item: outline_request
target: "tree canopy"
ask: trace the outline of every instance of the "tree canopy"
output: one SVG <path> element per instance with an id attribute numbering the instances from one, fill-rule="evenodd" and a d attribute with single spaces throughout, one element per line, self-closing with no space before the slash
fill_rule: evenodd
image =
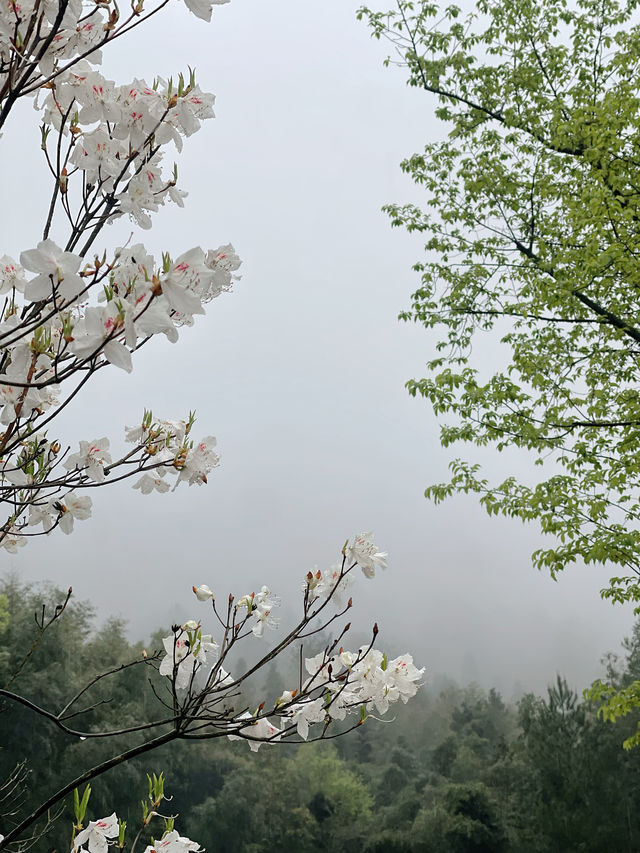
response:
<path id="1" fill-rule="evenodd" d="M 402 318 L 424 324 L 435 336 L 435 356 L 428 364 L 428 376 L 408 382 L 409 393 L 426 398 L 441 421 L 441 442 L 445 447 L 458 442 L 528 450 L 542 470 L 540 477 L 491 480 L 476 463 L 455 458 L 448 482 L 430 485 L 425 494 L 436 501 L 459 492 L 476 492 L 489 513 L 537 521 L 553 541 L 533 554 L 535 564 L 556 573 L 572 562 L 596 562 L 612 566 L 616 574 L 602 594 L 609 599 L 640 601 L 640 398 L 638 394 L 640 247 L 640 23 L 637 0 L 479 0 L 475 11 L 465 15 L 458 7 L 398 0 L 394 11 L 382 13 L 360 8 L 375 37 L 387 39 L 394 49 L 387 62 L 407 67 L 409 85 L 425 90 L 435 101 L 435 115 L 447 125 L 448 135 L 405 160 L 401 167 L 426 194 L 425 204 L 387 205 L 393 224 L 425 235 L 427 256 L 414 265 L 422 280 Z M 484 335 L 500 341 L 489 356 L 479 358 L 472 349 Z"/>

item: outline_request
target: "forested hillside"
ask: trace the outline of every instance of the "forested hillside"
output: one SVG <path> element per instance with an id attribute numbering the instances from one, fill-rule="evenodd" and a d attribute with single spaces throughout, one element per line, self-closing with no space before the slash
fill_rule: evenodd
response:
<path id="1" fill-rule="evenodd" d="M 180 814 L 180 826 L 213 853 L 552 853 L 640 851 L 640 752 L 622 750 L 622 740 L 636 729 L 637 720 L 629 718 L 615 725 L 599 720 L 595 707 L 571 690 L 564 679 L 549 673 L 551 685 L 546 696 L 526 695 L 513 707 L 494 690 L 426 682 L 417 701 L 398 708 L 394 722 L 368 721 L 348 737 L 302 747 L 264 745 L 257 754 L 226 739 L 175 744 L 110 771 L 94 782 L 89 815 L 93 819 L 115 809 L 134 836 L 141 819 L 140 803 L 147 791 L 146 773 L 165 773 L 170 800 L 165 813 Z M 0 707 L 0 786 L 28 755 L 28 774 L 21 791 L 0 790 L 0 823 L 10 827 L 18 812 L 24 814 L 76 774 L 126 745 L 127 740 L 74 739 L 24 707 L 5 701 Z M 128 643 L 122 623 L 113 620 L 94 630 L 95 613 L 89 606 L 72 602 L 9 687 L 38 705 L 61 707 L 84 683 L 85 675 L 141 657 L 142 647 Z M 83 717 L 83 728 L 96 732 L 157 718 L 158 710 L 147 666 L 124 670 L 106 689 L 99 681 L 86 695 L 86 706 L 99 703 Z M 30 590 L 11 579 L 2 584 L 0 603 L 0 685 L 5 685 L 29 650 L 35 635 L 34 612 L 39 612 L 43 599 L 59 601 L 56 591 Z M 627 642 L 624 659 L 609 658 L 609 679 L 620 685 L 640 677 L 640 624 Z M 72 816 L 70 806 L 33 850 L 68 849 Z M 258 702 L 270 684 L 259 683 L 248 688 L 246 703 Z"/>

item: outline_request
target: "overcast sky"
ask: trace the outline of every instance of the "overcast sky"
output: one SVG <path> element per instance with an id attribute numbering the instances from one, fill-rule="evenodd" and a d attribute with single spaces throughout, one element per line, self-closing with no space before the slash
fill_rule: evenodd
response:
<path id="1" fill-rule="evenodd" d="M 126 41 L 105 51 L 103 73 L 121 84 L 134 77 L 168 76 L 195 65 L 202 89 L 217 93 L 216 118 L 187 143 L 179 160 L 180 186 L 190 193 L 183 211 L 170 205 L 155 217 L 153 231 L 133 235 L 155 253 L 232 242 L 244 261 L 236 291 L 215 300 L 175 346 L 158 339 L 136 355 L 134 374 L 106 370 L 61 421 L 59 437 L 64 444 L 108 435 L 115 451 L 123 446 L 123 425 L 138 423 L 146 406 L 162 417 L 182 417 L 197 409 L 196 436 L 215 434 L 223 461 L 203 488 L 181 486 L 174 494 L 144 497 L 125 484 L 94 492 L 94 518 L 76 525 L 76 533 L 41 538 L 2 562 L 29 580 L 48 579 L 96 603 L 101 615 L 125 616 L 135 639 L 173 621 L 202 615 L 189 588 L 207 582 L 219 595 L 242 594 L 266 583 L 292 605 L 308 568 L 332 564 L 346 538 L 367 529 L 390 555 L 388 571 L 370 583 L 361 578 L 354 592 L 353 622 L 367 628 L 377 619 L 381 644 L 408 650 L 430 671 L 497 685 L 510 697 L 516 683 L 542 691 L 560 670 L 580 689 L 601 671 L 598 658 L 631 630 L 632 613 L 600 601 L 598 591 L 609 579 L 606 569 L 571 567 L 558 583 L 532 569 L 529 553 L 542 543 L 537 528 L 488 517 L 472 499 L 456 499 L 435 508 L 422 497 L 426 485 L 445 479 L 452 452 L 439 449 L 437 424 L 424 401 L 409 399 L 403 382 L 422 375 L 432 347 L 428 331 L 396 321 L 418 283 L 410 265 L 421 257 L 420 241 L 392 228 L 380 208 L 385 202 L 421 200 L 398 163 L 443 131 L 433 116 L 433 100 L 405 86 L 402 70 L 382 68 L 385 50 L 355 18 L 356 6 L 348 0 L 318 2 L 237 0 L 216 10 L 209 27 L 176 3 Z M 5 198 L 22 198 L 24 215 L 4 219 L 2 251 L 14 256 L 39 241 L 46 202 L 39 152 L 38 114 L 25 105 L 2 140 Z M 483 461 L 492 477 L 529 472 L 524 456 L 459 450 Z M 104 238 L 106 247 L 126 241 L 135 225 L 121 220 Z"/>

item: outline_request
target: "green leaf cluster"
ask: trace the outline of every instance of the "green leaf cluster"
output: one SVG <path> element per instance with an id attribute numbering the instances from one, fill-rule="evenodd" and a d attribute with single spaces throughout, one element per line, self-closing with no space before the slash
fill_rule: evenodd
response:
<path id="1" fill-rule="evenodd" d="M 406 66 L 409 85 L 428 94 L 449 135 L 406 159 L 401 167 L 425 193 L 425 204 L 388 205 L 392 224 L 425 235 L 425 256 L 415 266 L 421 281 L 403 318 L 429 328 L 435 351 L 426 376 L 408 382 L 409 393 L 426 398 L 441 422 L 441 444 L 467 443 L 524 450 L 540 465 L 540 478 L 492 480 L 474 464 L 455 459 L 448 482 L 431 485 L 425 494 L 436 501 L 460 492 L 476 492 L 488 512 L 538 522 L 552 542 L 534 553 L 534 563 L 556 574 L 571 562 L 601 563 L 625 569 L 603 592 L 608 599 L 640 603 L 640 396 L 638 391 L 640 260 L 640 21 L 637 0 L 480 0 L 471 14 L 430 2 L 400 0 L 388 14 L 359 9 L 375 37 L 391 43 L 390 61 Z M 487 356 L 476 355 L 483 337 L 494 341 Z"/>

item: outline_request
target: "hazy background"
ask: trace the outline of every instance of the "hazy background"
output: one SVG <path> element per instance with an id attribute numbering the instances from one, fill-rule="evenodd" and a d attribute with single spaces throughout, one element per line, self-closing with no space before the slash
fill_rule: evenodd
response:
<path id="1" fill-rule="evenodd" d="M 437 425 L 424 402 L 408 398 L 403 382 L 421 375 L 432 348 L 428 331 L 396 321 L 418 283 L 410 265 L 421 256 L 420 241 L 392 229 L 380 209 L 383 202 L 421 200 L 418 192 L 398 168 L 400 160 L 443 131 L 432 115 L 434 100 L 405 86 L 403 70 L 382 68 L 386 51 L 355 18 L 356 4 L 343 0 L 318 2 L 237 0 L 215 10 L 212 26 L 198 21 L 179 3 L 105 53 L 103 73 L 120 83 L 135 77 L 170 76 L 195 64 L 201 88 L 217 93 L 216 118 L 187 143 L 179 160 L 180 186 L 190 192 L 184 212 L 171 205 L 155 217 L 153 232 L 134 232 L 151 251 L 170 250 L 174 256 L 192 246 L 214 247 L 230 240 L 243 258 L 242 281 L 173 345 L 158 339 L 137 355 L 133 375 L 106 370 L 61 422 L 58 436 L 65 444 L 109 435 L 114 452 L 123 447 L 123 425 L 139 422 L 144 406 L 164 417 L 182 417 L 197 408 L 196 435 L 217 435 L 223 464 L 202 488 L 181 486 L 174 494 L 142 496 L 125 484 L 91 492 L 95 515 L 72 535 L 37 538 L 16 556 L 4 555 L 2 566 L 34 581 L 49 579 L 96 603 L 101 616 L 123 615 L 135 639 L 174 621 L 204 614 L 189 588 L 207 582 L 220 596 L 246 593 L 266 583 L 293 605 L 306 570 L 334 562 L 346 537 L 370 529 L 389 555 L 389 570 L 370 583 L 361 578 L 354 592 L 353 622 L 367 629 L 377 619 L 381 644 L 409 650 L 430 672 L 499 686 L 509 698 L 518 685 L 541 690 L 560 670 L 580 689 L 601 671 L 598 658 L 631 630 L 632 613 L 600 601 L 598 593 L 609 577 L 606 569 L 571 567 L 558 583 L 532 569 L 529 554 L 541 543 L 537 528 L 487 517 L 472 499 L 455 499 L 435 508 L 423 498 L 424 486 L 447 477 L 447 462 L 457 452 L 440 450 Z M 25 104 L 2 140 L 2 177 L 7 199 L 18 199 L 19 216 L 4 209 L 1 252 L 16 256 L 39 241 L 49 188 L 39 157 L 38 115 Z M 483 460 L 490 476 L 528 472 L 524 456 L 460 449 L 460 454 Z M 121 245 L 134 226 L 124 219 L 104 235 L 104 245 Z"/>

